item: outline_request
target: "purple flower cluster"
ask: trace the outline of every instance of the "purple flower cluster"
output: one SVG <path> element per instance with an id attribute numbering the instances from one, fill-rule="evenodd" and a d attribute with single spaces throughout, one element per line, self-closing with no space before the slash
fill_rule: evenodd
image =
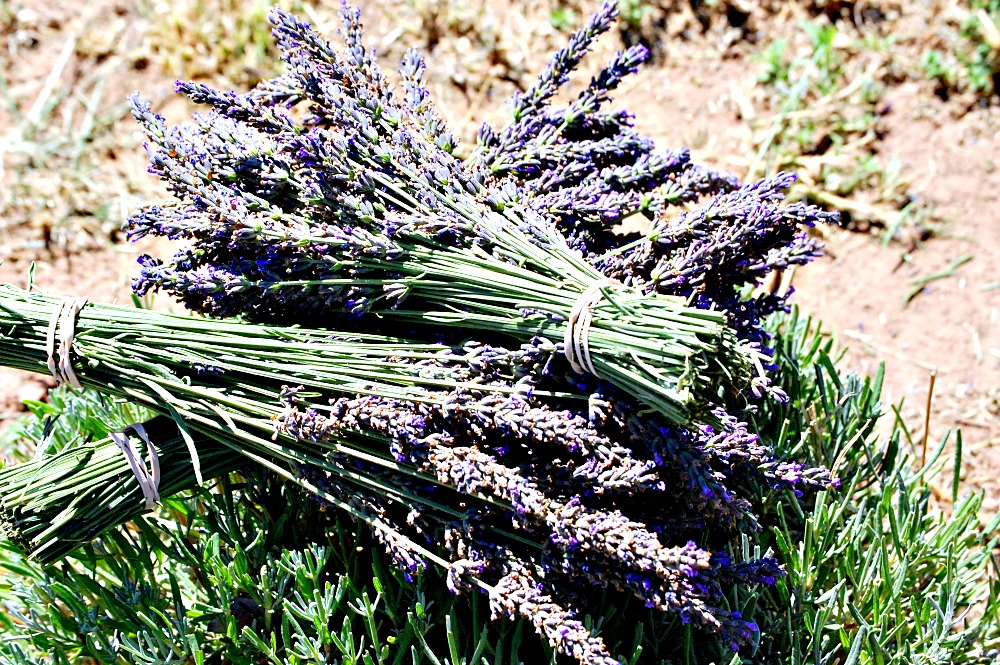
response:
<path id="1" fill-rule="evenodd" d="M 454 589 L 462 588 L 460 577 L 471 574 L 480 582 L 494 583 L 505 564 L 481 552 L 470 565 L 470 543 L 495 543 L 509 527 L 546 547 L 535 564 L 547 582 L 538 591 L 555 595 L 583 585 L 613 588 L 636 595 L 649 607 L 677 614 L 739 647 L 757 632 L 740 617 L 719 609 L 728 584 L 772 584 L 781 568 L 771 559 L 733 564 L 688 540 L 707 531 L 719 536 L 756 528 L 748 502 L 726 487 L 731 477 L 756 478 L 775 487 L 828 486 L 831 481 L 827 471 L 815 468 L 792 475 L 742 423 L 721 412 L 719 429 L 706 425 L 693 430 L 670 427 L 637 412 L 627 398 L 604 399 L 596 395 L 586 409 L 593 417 L 547 406 L 546 400 L 532 393 L 509 395 L 490 393 L 485 378 L 481 389 L 426 393 L 424 400 L 406 401 L 372 395 L 334 399 L 326 409 L 299 408 L 295 390 L 286 390 L 285 409 L 277 421 L 278 431 L 295 439 L 328 445 L 351 433 L 384 437 L 397 462 L 412 466 L 438 483 L 423 485 L 394 476 L 389 482 L 441 500 L 449 487 L 463 494 L 462 523 L 455 524 L 456 515 L 442 516 L 437 531 L 446 529 L 449 542 L 463 542 L 447 573 Z M 427 522 L 432 510 L 410 508 L 404 517 L 401 505 L 391 521 L 384 510 L 378 516 L 409 541 L 442 542 Z M 401 561 L 399 553 L 387 543 L 394 560 Z"/>
<path id="2" fill-rule="evenodd" d="M 781 204 L 793 177 L 782 174 L 743 186 L 734 178 L 694 164 L 687 149 L 662 151 L 634 129 L 629 113 L 605 108 L 612 92 L 649 57 L 642 46 L 617 53 L 577 97 L 559 109 L 552 101 L 598 36 L 610 28 L 618 12 L 610 1 L 556 54 L 533 86 L 510 101 L 512 121 L 500 130 L 484 125 L 470 159 L 455 157 L 456 140 L 437 113 L 422 82 L 424 63 L 418 52 L 408 51 L 399 68 L 402 95 L 391 85 L 362 44 L 358 10 L 342 9 L 344 51 L 338 53 L 307 24 L 277 9 L 271 20 L 288 72 L 243 95 L 181 81 L 177 90 L 213 109 L 186 126 L 171 127 L 138 97 L 132 111 L 149 136 L 150 171 L 166 181 L 178 202 L 147 208 L 130 219 L 129 236 L 158 235 L 190 243 L 167 261 L 142 256 L 135 291 L 164 290 L 199 313 L 366 332 L 389 326 L 404 338 L 443 341 L 448 353 L 419 361 L 386 358 L 385 363 L 409 363 L 422 388 L 402 396 L 373 381 L 366 393 L 305 398 L 286 388 L 275 434 L 331 453 L 323 470 L 302 465 L 299 478 L 367 523 L 406 575 L 443 560 L 450 589 L 486 588 L 495 615 L 526 617 L 557 650 L 590 664 L 615 662 L 575 615 L 574 588 L 615 588 L 717 635 L 735 649 L 754 642 L 758 627 L 726 608 L 725 593 L 732 584 L 770 584 L 783 573 L 775 560 L 733 562 L 708 546 L 757 527 L 745 489 L 749 484 L 798 491 L 835 484 L 828 471 L 777 459 L 765 442 L 721 406 L 731 394 L 748 401 L 784 398 L 770 382 L 764 317 L 786 306 L 784 294 L 747 295 L 768 272 L 811 261 L 821 250 L 806 228 L 836 218 L 802 203 Z M 562 357 L 572 335 L 571 313 L 589 287 L 609 282 L 614 290 L 595 304 L 588 349 L 600 371 L 578 375 Z M 649 223 L 644 234 L 620 235 L 614 226 L 637 214 Z"/>
<path id="3" fill-rule="evenodd" d="M 691 542 L 678 546 L 664 546 L 660 535 L 616 509 L 588 507 L 588 493 L 580 487 L 565 500 L 566 488 L 546 477 L 533 476 L 530 463 L 524 468 L 514 468 L 497 461 L 501 457 L 517 457 L 509 453 L 501 455 L 488 454 L 475 445 L 461 445 L 444 430 L 428 432 L 422 415 L 400 413 L 398 409 L 377 399 L 336 401 L 330 417 L 311 411 L 302 412 L 291 406 L 280 419 L 279 431 L 316 441 L 337 439 L 345 429 L 394 434 L 393 442 L 398 458 L 413 463 L 444 486 L 452 487 L 466 495 L 481 496 L 500 502 L 498 515 L 496 502 L 477 506 L 478 528 L 468 528 L 474 539 L 497 538 L 482 526 L 485 521 L 495 524 L 511 519 L 516 529 L 548 544 L 547 567 L 570 579 L 614 587 L 634 593 L 650 607 L 673 612 L 716 632 L 729 622 L 715 615 L 723 591 L 714 574 L 705 573 L 712 567 L 725 567 L 712 560 L 712 554 Z M 776 565 L 765 559 L 741 573 L 747 580 L 760 565 L 771 571 Z M 614 506 L 614 498 L 602 497 L 601 504 Z M 544 435 L 535 442 L 540 448 L 546 443 Z M 462 428 L 462 418 L 455 418 L 453 424 Z M 482 566 L 478 568 L 480 579 L 484 578 Z M 395 526 L 405 532 L 408 525 Z"/>
<path id="4" fill-rule="evenodd" d="M 494 618 L 505 616 L 509 618 L 522 617 L 531 622 L 539 633 L 548 639 L 550 646 L 576 659 L 581 663 L 600 665 L 618 665 L 618 661 L 611 657 L 601 638 L 592 636 L 590 632 L 571 610 L 558 602 L 530 569 L 511 556 L 508 560 L 507 570 L 490 595 L 490 605 Z"/>
<path id="5" fill-rule="evenodd" d="M 552 60 L 535 86 L 512 101 L 512 120 L 501 132 L 484 125 L 471 164 L 516 184 L 538 212 L 545 217 L 608 276 L 646 291 L 687 297 L 704 309 L 721 309 L 730 313 L 730 324 L 744 339 L 763 344 L 767 340 L 761 324 L 766 315 L 784 308 L 787 294 L 746 297 L 743 287 L 756 285 L 768 272 L 806 263 L 821 255 L 821 244 L 806 231 L 817 223 L 838 223 L 838 215 L 803 203 L 780 205 L 795 176 L 784 172 L 741 187 L 736 178 L 693 164 L 686 149 L 656 152 L 652 141 L 634 131 L 628 111 L 601 109 L 612 91 L 649 56 L 642 45 L 617 54 L 574 101 L 556 110 L 548 102 L 596 37 L 612 25 L 607 5 Z M 649 219 L 649 230 L 642 236 L 623 236 L 614 226 L 635 214 Z"/>
<path id="6" fill-rule="evenodd" d="M 600 266 L 605 273 L 627 283 L 660 293 L 689 297 L 706 309 L 722 309 L 730 313 L 730 324 L 742 338 L 761 343 L 766 342 L 761 322 L 768 315 L 784 308 L 787 295 L 763 294 L 748 299 L 742 292 L 745 287 L 757 285 L 770 272 L 808 263 L 822 254 L 822 245 L 805 230 L 819 222 L 836 223 L 838 216 L 802 203 L 778 206 L 795 177 L 790 174 L 779 174 L 717 196 L 704 205 L 671 218 L 664 213 L 655 218 L 644 241 L 630 250 L 600 261 Z"/>

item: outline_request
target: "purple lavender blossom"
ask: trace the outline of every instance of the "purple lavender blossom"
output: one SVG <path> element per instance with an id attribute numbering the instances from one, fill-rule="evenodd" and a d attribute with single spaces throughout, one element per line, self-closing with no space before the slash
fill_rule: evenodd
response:
<path id="1" fill-rule="evenodd" d="M 537 632 L 545 637 L 553 648 L 562 653 L 575 658 L 578 662 L 596 665 L 619 665 L 618 661 L 611 657 L 600 637 L 593 637 L 583 624 L 573 613 L 556 602 L 551 595 L 544 592 L 544 588 L 528 568 L 511 559 L 508 565 L 509 571 L 503 576 L 490 595 L 490 606 L 494 616 L 523 617 L 534 625 Z"/>

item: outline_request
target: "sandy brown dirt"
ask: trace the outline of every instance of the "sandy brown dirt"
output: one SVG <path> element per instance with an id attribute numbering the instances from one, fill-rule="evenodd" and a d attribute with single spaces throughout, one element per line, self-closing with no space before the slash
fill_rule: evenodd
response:
<path id="1" fill-rule="evenodd" d="M 841 233 L 829 235 L 829 257 L 795 275 L 799 304 L 817 315 L 851 347 L 847 367 L 863 372 L 873 372 L 878 362 L 886 362 L 886 402 L 906 401 L 902 412 L 917 438 L 923 435 L 931 373 L 936 373 L 931 405 L 929 436 L 932 445 L 950 429 L 962 428 L 966 450 L 963 477 L 969 489 L 988 489 L 984 509 L 994 513 L 1000 506 L 996 472 L 1000 469 L 1000 275 L 1000 175 L 994 161 L 1000 157 L 1000 125 L 994 115 L 986 112 L 955 118 L 944 105 L 901 89 L 895 97 L 884 149 L 900 156 L 921 195 L 950 222 L 942 234 L 905 256 L 899 247 L 884 247 L 867 237 Z M 914 279 L 945 270 L 964 256 L 973 257 L 951 276 L 931 282 L 906 305 Z"/>
<path id="2" fill-rule="evenodd" d="M 162 187 L 146 173 L 141 141 L 123 104 L 127 95 L 139 90 L 157 101 L 171 95 L 171 79 L 149 67 L 142 36 L 148 22 L 133 3 L 109 0 L 1 4 L 0 9 L 0 64 L 10 97 L 18 102 L 16 116 L 7 104 L 0 104 L 0 198 L 5 212 L 0 219 L 0 281 L 26 286 L 30 265 L 35 264 L 35 285 L 40 289 L 68 296 L 85 296 L 99 302 L 130 302 L 129 274 L 143 248 L 122 242 L 117 229 L 126 215 L 143 201 L 163 195 Z M 0 368 L 0 425 L 23 411 L 22 400 L 43 398 L 52 379 Z M 96 98 L 96 117 L 113 124 L 96 127 L 78 166 L 70 169 L 62 150 L 46 152 L 52 144 L 71 143 L 84 123 L 85 105 Z M 53 108 L 39 131 L 25 128 L 24 119 L 49 104 Z M 52 161 L 19 170 L 31 158 L 32 140 L 41 158 Z M 105 206 L 108 219 L 98 220 L 92 213 Z"/>
<path id="3" fill-rule="evenodd" d="M 984 487 L 997 496 L 1000 459 L 1000 288 L 985 288 L 1000 282 L 1000 219 L 996 210 L 1000 191 L 1000 125 L 996 106 L 970 109 L 967 99 L 938 100 L 928 82 L 903 82 L 886 90 L 886 130 L 879 147 L 881 155 L 899 157 L 916 193 L 950 222 L 939 236 L 912 249 L 894 244 L 883 246 L 877 237 L 825 229 L 829 257 L 795 272 L 796 302 L 851 347 L 846 367 L 869 373 L 883 360 L 887 365 L 885 399 L 890 404 L 906 399 L 902 413 L 918 440 L 922 435 L 930 372 L 937 371 L 929 434 L 933 442 L 950 427 L 962 426 L 967 450 L 965 476 L 968 489 Z M 655 138 L 661 146 L 691 146 L 696 160 L 742 174 L 749 162 L 747 141 L 752 100 L 760 65 L 752 58 L 753 44 L 797 22 L 806 11 L 781 8 L 771 23 L 758 24 L 750 37 L 732 29 L 699 35 L 689 12 L 674 14 L 663 28 L 673 35 L 661 52 L 659 63 L 642 71 L 619 92 L 618 104 L 635 112 L 637 128 Z M 444 13 L 445 4 L 423 2 L 397 13 L 394 3 L 365 3 L 371 41 L 381 53 L 396 58 L 407 44 L 427 49 L 431 92 L 467 142 L 479 121 L 502 117 L 502 98 L 529 81 L 552 47 L 562 42 L 548 20 L 553 4 L 522 1 L 518 11 L 473 3 Z M 109 105 L 136 89 L 144 90 L 171 120 L 181 120 L 190 109 L 169 96 L 170 78 L 147 62 L 139 37 L 148 19 L 129 4 L 100 0 L 90 3 L 54 3 L 30 29 L 32 43 L 7 40 L 7 51 L 0 47 L 0 58 L 11 86 L 28 105 L 42 85 L 68 35 L 81 34 L 91 41 L 105 39 L 75 59 L 64 78 L 82 80 L 97 67 L 118 58 L 103 104 Z M 19 225 L 0 250 L 8 260 L 0 268 L 1 280 L 23 282 L 30 259 L 38 261 L 36 283 L 45 290 L 103 301 L 128 300 L 128 280 L 139 248 L 92 239 L 81 247 L 53 246 L 33 249 L 29 241 L 38 225 L 6 218 L 4 229 Z M 125 178 L 130 202 L 161 196 L 154 180 L 143 172 L 141 151 L 129 117 L 119 118 L 121 137 L 102 177 Z M 45 383 L 23 374 L 4 372 L 0 374 L 0 413 L 16 412 L 21 399 L 40 397 Z M 934 38 L 941 30 L 921 18 L 929 3 L 912 3 L 885 9 L 902 15 L 911 35 L 899 45 Z M 973 257 L 952 276 L 934 281 L 905 305 L 913 280 L 941 270 L 966 253 Z M 426 5 L 438 10 L 424 13 L 416 31 L 396 23 Z M 12 121 L 0 110 L 0 129 Z M 987 509 L 998 509 L 997 499 L 989 498 Z M 605 51 L 621 46 L 613 38 Z"/>

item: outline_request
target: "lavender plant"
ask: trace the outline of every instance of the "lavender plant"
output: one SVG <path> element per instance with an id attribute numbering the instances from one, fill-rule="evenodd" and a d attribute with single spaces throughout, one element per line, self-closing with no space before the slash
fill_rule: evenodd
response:
<path id="1" fill-rule="evenodd" d="M 548 662 L 552 655 L 518 623 L 485 621 L 487 599 L 479 594 L 452 595 L 432 569 L 410 583 L 392 574 L 364 529 L 355 532 L 332 512 L 268 473 L 244 465 L 239 476 L 225 477 L 214 487 L 172 497 L 155 513 L 142 517 L 142 496 L 133 490 L 134 521 L 127 530 L 111 530 L 53 566 L 22 558 L 9 543 L 0 545 L 0 584 L 4 585 L 5 612 L 0 613 L 0 664 L 71 662 L 78 660 L 152 662 L 229 660 L 240 663 L 308 658 L 312 648 L 336 658 L 406 663 Z M 727 552 L 735 561 L 750 560 L 776 545 L 790 573 L 762 591 L 735 586 L 727 595 L 727 606 L 761 625 L 760 647 L 739 656 L 740 661 L 795 664 L 844 660 L 851 654 L 903 664 L 932 660 L 962 663 L 994 663 L 1000 628 L 994 558 L 996 523 L 981 522 L 982 494 L 960 497 L 950 515 L 934 511 L 928 477 L 942 467 L 936 451 L 926 469 L 911 469 L 903 452 L 907 444 L 895 435 L 881 445 L 876 438 L 879 376 L 867 381 L 837 371 L 830 342 L 803 318 L 778 317 L 769 322 L 772 330 L 780 325 L 775 360 L 790 403 L 766 402 L 753 418 L 753 429 L 778 442 L 785 455 L 831 465 L 836 458 L 849 489 L 797 498 L 789 493 L 750 493 L 763 499 L 759 514 L 772 528 L 745 537 Z M 586 596 L 585 625 L 599 627 L 611 652 L 623 662 L 706 664 L 732 661 L 723 648 L 668 613 L 644 609 L 639 601 L 596 591 Z M 96 417 L 120 423 L 135 412 L 102 407 L 96 393 L 59 390 L 51 403 L 15 428 L 31 439 L 26 445 L 57 454 L 83 433 L 99 441 L 106 431 Z M 176 462 L 164 464 L 164 483 L 175 472 L 195 486 L 183 439 L 170 419 L 146 423 L 161 451 L 173 447 Z M 83 484 L 80 497 L 92 496 Z"/>

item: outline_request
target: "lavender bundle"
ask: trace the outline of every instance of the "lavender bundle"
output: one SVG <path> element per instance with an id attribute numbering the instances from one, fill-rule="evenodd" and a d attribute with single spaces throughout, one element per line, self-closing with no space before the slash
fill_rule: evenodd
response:
<path id="1" fill-rule="evenodd" d="M 573 101 L 557 109 L 552 99 L 587 53 L 594 40 L 612 25 L 617 13 L 615 3 L 606 3 L 550 62 L 533 87 L 510 101 L 512 119 L 501 131 L 484 124 L 467 168 L 474 172 L 485 170 L 522 192 L 533 208 L 564 235 L 570 244 L 606 276 L 644 291 L 683 297 L 698 308 L 726 311 L 728 325 L 740 338 L 759 345 L 764 354 L 770 353 L 762 324 L 767 315 L 783 309 L 789 293 L 746 296 L 769 272 L 807 263 L 821 254 L 821 245 L 807 230 L 817 223 L 838 223 L 838 215 L 801 202 L 780 205 L 795 176 L 784 172 L 743 186 L 733 177 L 693 163 L 688 149 L 657 151 L 653 141 L 632 129 L 632 115 L 623 109 L 605 109 L 613 91 L 649 57 L 641 44 L 615 54 Z M 625 222 L 644 231 L 624 234 L 618 224 Z M 755 390 L 767 390 L 766 383 L 756 382 Z"/>
<path id="2" fill-rule="evenodd" d="M 459 327 L 463 333 L 500 334 L 524 343 L 539 337 L 554 341 L 575 370 L 607 380 L 679 424 L 709 418 L 723 391 L 740 392 L 752 379 L 765 383 L 756 349 L 735 337 L 722 312 L 688 306 L 687 299 L 653 294 L 608 277 L 569 246 L 554 224 L 538 211 L 528 191 L 486 169 L 464 164 L 448 151 L 453 144 L 420 88 L 421 61 L 411 52 L 401 69 L 404 95 L 399 101 L 361 42 L 357 11 L 344 9 L 346 54 L 338 54 L 306 24 L 275 9 L 275 33 L 290 73 L 247 95 L 226 94 L 198 84 L 179 83 L 178 90 L 214 109 L 188 126 L 170 127 L 141 100 L 133 99 L 134 114 L 147 132 L 151 171 L 165 180 L 179 200 L 168 207 L 154 206 L 130 219 L 130 236 L 162 235 L 191 241 L 167 263 L 144 256 L 136 291 L 165 290 L 193 310 L 220 317 L 239 315 L 253 321 L 292 319 L 313 325 L 401 326 L 430 337 L 445 327 Z M 308 116 L 297 122 L 280 104 L 308 100 Z"/>
<path id="3" fill-rule="evenodd" d="M 725 589 L 732 583 L 761 583 L 779 573 L 770 559 L 735 566 L 690 542 L 691 534 L 708 528 L 723 533 L 753 524 L 748 504 L 726 488 L 726 475 L 754 474 L 763 482 L 793 487 L 829 483 L 826 471 L 793 469 L 775 462 L 740 423 L 729 422 L 724 433 L 685 431 L 649 415 L 639 418 L 631 398 L 617 392 L 584 396 L 550 376 L 543 385 L 546 351 L 529 344 L 515 350 L 470 343 L 458 348 L 399 339 L 185 317 L 110 306 L 87 305 L 68 320 L 59 299 L 6 287 L 0 290 L 0 363 L 38 372 L 49 366 L 53 335 L 71 325 L 71 343 L 62 346 L 57 371 L 101 392 L 130 399 L 176 419 L 189 455 L 181 455 L 176 441 L 162 443 L 161 485 L 175 491 L 200 483 L 202 455 L 209 474 L 223 473 L 248 460 L 262 465 L 370 526 L 399 566 L 411 574 L 430 564 L 444 567 L 454 590 L 480 588 L 489 592 L 495 613 L 525 615 L 562 651 L 587 661 L 604 648 L 572 618 L 573 590 L 599 584 L 633 593 L 649 605 L 693 621 L 738 646 L 750 640 L 756 629 L 723 609 Z M 0 498 L 7 530 L 42 558 L 62 555 L 78 541 L 134 516 L 140 499 L 151 497 L 119 482 L 129 474 L 130 459 L 116 453 L 113 440 L 0 472 Z M 52 490 L 72 477 L 73 492 Z M 550 620 L 554 611 L 561 617 L 558 631 Z"/>
<path id="4" fill-rule="evenodd" d="M 0 533 L 41 562 L 54 562 L 69 554 L 82 544 L 90 542 L 108 530 L 139 517 L 148 510 L 145 497 L 119 445 L 110 437 L 90 444 L 71 447 L 56 454 L 0 470 Z M 158 493 L 164 498 L 198 487 L 187 443 L 171 417 L 160 416 L 142 424 L 142 430 L 153 446 L 160 470 Z M 197 435 L 192 438 L 197 447 L 201 474 L 207 478 L 217 478 L 239 469 L 242 460 L 225 446 L 208 437 Z M 133 430 L 125 434 L 139 444 L 136 451 L 140 458 L 147 458 L 149 453 L 144 440 Z"/>

